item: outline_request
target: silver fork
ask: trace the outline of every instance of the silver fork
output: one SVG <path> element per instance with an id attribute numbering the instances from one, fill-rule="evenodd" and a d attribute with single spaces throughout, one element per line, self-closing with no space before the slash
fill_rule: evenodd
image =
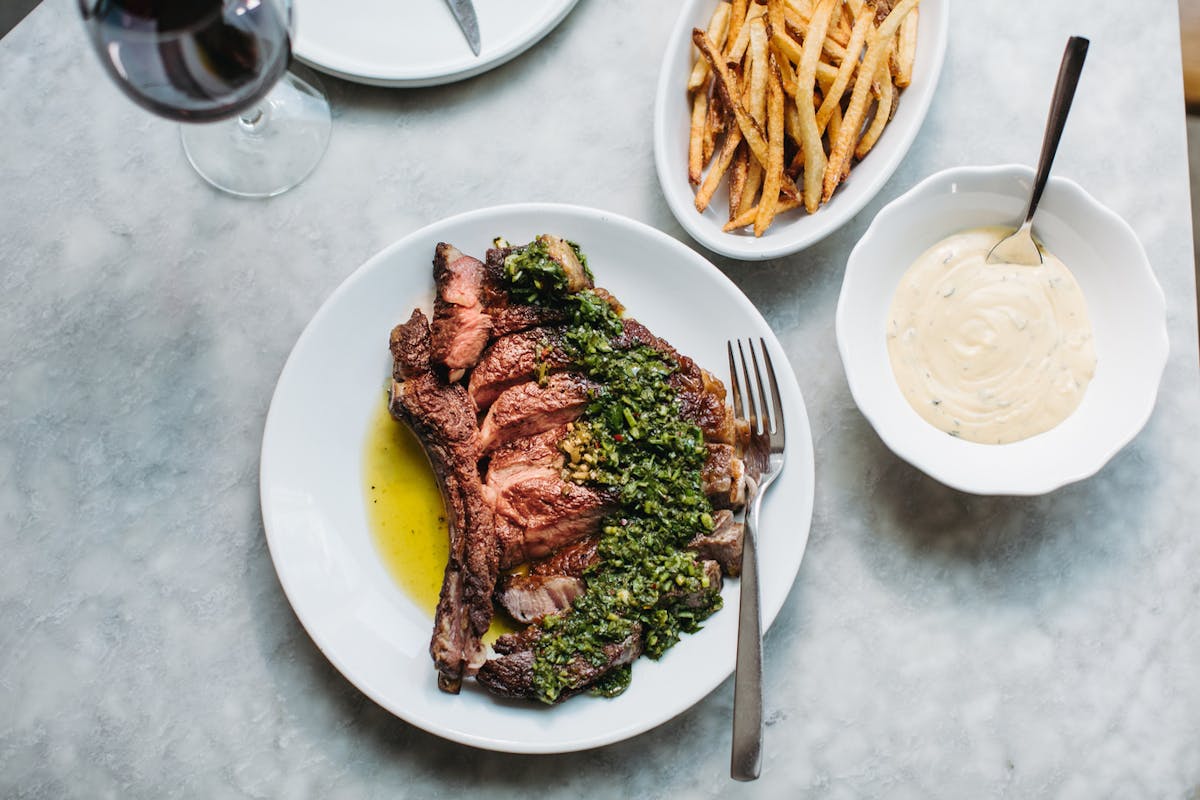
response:
<path id="1" fill-rule="evenodd" d="M 763 730 L 762 694 L 762 637 L 757 555 L 759 512 L 763 495 L 783 469 L 785 450 L 785 424 L 775 372 L 764 340 L 760 338 L 759 346 L 770 392 L 764 387 L 763 374 L 752 340 L 747 340 L 746 347 L 750 354 L 748 362 L 741 339 L 736 340 L 738 359 L 734 355 L 734 342 L 727 342 L 733 410 L 735 417 L 746 420 L 751 431 L 747 456 L 747 475 L 751 474 L 751 463 L 759 471 L 750 487 L 744 530 L 731 754 L 731 777 L 742 782 L 757 779 L 761 770 Z M 745 408 L 738 376 L 739 363 L 745 386 Z M 754 381 L 750 380 L 752 364 Z"/>

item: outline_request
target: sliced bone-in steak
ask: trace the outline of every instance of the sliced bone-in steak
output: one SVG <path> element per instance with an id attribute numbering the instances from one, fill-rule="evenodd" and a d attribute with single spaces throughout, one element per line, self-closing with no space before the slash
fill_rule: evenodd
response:
<path id="1" fill-rule="evenodd" d="M 559 474 L 566 459 L 558 444 L 568 432 L 566 426 L 560 426 L 535 435 L 511 440 L 493 449 L 487 468 L 486 483 L 494 492 L 502 492 L 506 487 L 532 475 L 548 471 L 552 474 Z"/>
<path id="2" fill-rule="evenodd" d="M 492 333 L 492 319 L 485 311 L 482 296 L 485 278 L 485 265 L 446 243 L 440 243 L 436 246 L 433 271 L 436 289 L 432 330 L 432 355 L 434 362 L 446 367 L 451 381 L 458 381 L 466 371 L 476 364 Z"/>
<path id="3" fill-rule="evenodd" d="M 478 681 L 495 694 L 516 698 L 536 698 L 533 683 L 534 642 L 540 629 L 535 626 L 520 633 L 503 636 L 496 642 L 495 649 L 499 655 L 484 662 L 476 677 Z M 598 666 L 581 656 L 573 660 L 566 668 L 568 675 L 567 686 L 559 697 L 560 701 L 585 689 L 616 667 L 631 663 L 642 653 L 641 626 L 634 622 L 632 633 L 622 641 L 604 645 L 602 663 Z"/>
<path id="4" fill-rule="evenodd" d="M 515 621 L 526 623 L 531 623 L 549 614 L 565 611 L 584 590 L 586 585 L 583 579 L 565 575 L 528 575 L 508 575 L 501 579 L 495 594 L 497 600 Z"/>
<path id="5" fill-rule="evenodd" d="M 448 383 L 430 368 L 427 349 L 423 364 L 419 347 L 427 340 L 428 323 L 424 315 L 416 314 L 393 337 L 393 341 L 415 343 L 415 348 L 397 357 L 397 371 L 407 376 L 405 380 L 393 382 L 390 410 L 394 417 L 409 424 L 429 455 L 445 502 L 449 521 L 450 551 L 436 613 L 430 651 L 438 671 L 439 688 L 449 692 L 459 692 L 462 676 L 471 674 L 482 662 L 486 654 L 481 640 L 490 625 L 492 613 L 491 598 L 498 572 L 499 551 L 492 508 L 485 500 L 477 465 L 480 455 L 479 434 L 473 405 L 463 386 Z"/>
<path id="6" fill-rule="evenodd" d="M 593 397 L 597 387 L 594 383 L 575 373 L 557 373 L 547 378 L 544 385 L 532 381 L 514 386 L 502 392 L 491 406 L 480 427 L 482 453 L 487 453 L 505 443 L 518 438 L 531 436 L 561 426 L 578 418 Z"/>
<path id="7" fill-rule="evenodd" d="M 562 347 L 563 329 L 542 327 L 504 336 L 496 340 L 485 352 L 470 377 L 468 388 L 472 398 L 480 410 L 488 408 L 502 392 L 511 387 L 531 380 L 538 374 L 539 364 L 544 364 L 548 373 L 569 367 L 571 362 Z"/>
<path id="8" fill-rule="evenodd" d="M 728 509 L 717 511 L 714 515 L 714 530 L 708 533 L 696 535 L 687 546 L 695 550 L 700 558 L 714 561 L 719 564 L 722 572 L 731 577 L 739 576 L 741 571 L 744 528 L 742 524 L 734 521 L 732 513 Z"/>

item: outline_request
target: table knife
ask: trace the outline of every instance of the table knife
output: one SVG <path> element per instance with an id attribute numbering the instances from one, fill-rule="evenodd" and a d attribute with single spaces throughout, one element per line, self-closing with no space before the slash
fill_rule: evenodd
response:
<path id="1" fill-rule="evenodd" d="M 471 0 L 446 0 L 470 47 L 475 56 L 479 56 L 481 48 L 478 22 L 476 13 Z"/>

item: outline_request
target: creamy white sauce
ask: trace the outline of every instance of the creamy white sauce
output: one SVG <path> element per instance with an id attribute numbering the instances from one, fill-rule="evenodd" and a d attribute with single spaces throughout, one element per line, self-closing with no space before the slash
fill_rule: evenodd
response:
<path id="1" fill-rule="evenodd" d="M 907 400 L 923 418 L 944 432 L 975 442 L 1001 445 L 1034 436 L 1058 425 L 1077 408 L 1095 371 L 1096 361 L 1092 331 L 1082 291 L 1062 261 L 1043 250 L 1043 266 L 987 265 L 987 254 L 1011 229 L 992 227 L 966 231 L 943 240 L 922 254 L 905 273 L 894 296 L 887 323 L 887 344 L 894 377 Z"/>

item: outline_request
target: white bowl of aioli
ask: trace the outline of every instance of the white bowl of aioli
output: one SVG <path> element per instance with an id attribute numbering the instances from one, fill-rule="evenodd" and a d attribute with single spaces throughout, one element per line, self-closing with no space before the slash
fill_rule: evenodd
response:
<path id="1" fill-rule="evenodd" d="M 1072 181 L 1052 175 L 1035 218 L 1034 232 L 1041 243 L 1067 266 L 1083 293 L 1094 338 L 1095 372 L 1077 408 L 1058 425 L 1042 433 L 1007 444 L 983 444 L 952 436 L 923 419 L 903 395 L 889 356 L 886 329 L 894 297 L 907 268 L 929 248 L 952 235 L 972 229 L 1011 224 L 1023 214 L 1035 173 L 1026 165 L 953 168 L 931 176 L 881 210 L 849 256 L 836 316 L 837 342 L 854 401 L 882 439 L 897 455 L 946 485 L 966 492 L 988 495 L 1039 495 L 1093 475 L 1142 429 L 1152 412 L 1168 352 L 1164 296 L 1138 239 L 1129 225 Z"/>

